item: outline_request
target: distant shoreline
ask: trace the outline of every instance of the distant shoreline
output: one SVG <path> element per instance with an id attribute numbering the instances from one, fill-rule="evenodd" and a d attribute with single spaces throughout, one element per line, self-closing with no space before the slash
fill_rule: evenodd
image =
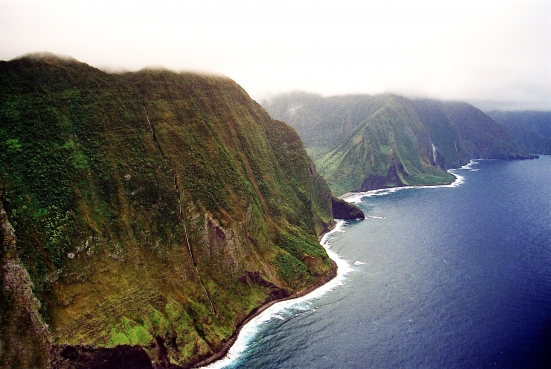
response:
<path id="1" fill-rule="evenodd" d="M 471 165 L 475 164 L 477 160 L 484 160 L 482 159 L 471 159 L 469 163 L 465 165 L 457 168 L 450 169 L 446 171 L 451 174 L 455 177 L 454 180 L 447 184 L 417 185 L 406 185 L 390 187 L 386 187 L 365 191 L 350 191 L 338 196 L 338 198 L 346 201 L 355 202 L 350 200 L 353 198 L 358 197 L 360 198 L 368 196 L 374 193 L 385 191 L 395 191 L 404 189 L 417 188 L 427 188 L 450 187 L 454 187 L 462 183 L 463 177 L 454 172 L 455 170 L 462 169 L 468 169 Z"/>
<path id="2" fill-rule="evenodd" d="M 277 303 L 290 300 L 296 299 L 304 296 L 328 283 L 338 275 L 338 268 L 335 260 L 331 259 L 329 253 L 328 256 L 332 263 L 332 269 L 329 275 L 319 280 L 313 285 L 305 289 L 287 297 L 270 301 L 251 311 L 245 320 L 238 325 L 234 333 L 229 340 L 225 343 L 220 351 L 205 359 L 191 366 L 193 368 L 200 368 L 211 364 L 225 357 L 237 339 L 243 327 L 267 309 Z M 337 224 L 336 222 L 330 229 L 323 233 L 317 238 L 320 243 L 325 235 L 333 231 L 336 228 Z"/>

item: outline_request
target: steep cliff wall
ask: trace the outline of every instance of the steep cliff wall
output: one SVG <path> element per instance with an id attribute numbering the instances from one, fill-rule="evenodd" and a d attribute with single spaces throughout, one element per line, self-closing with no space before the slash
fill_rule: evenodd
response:
<path id="1" fill-rule="evenodd" d="M 50 361 L 52 367 L 94 367 L 104 359 L 114 365 L 134 356 L 138 368 L 145 354 L 159 367 L 189 366 L 219 351 L 250 312 L 268 301 L 297 293 L 324 281 L 334 272 L 332 263 L 316 238 L 332 224 L 330 191 L 307 156 L 295 131 L 284 123 L 275 121 L 232 80 L 222 77 L 154 70 L 117 75 L 108 74 L 74 60 L 41 55 L 0 63 L 0 180 L 3 184 L 2 201 L 17 238 L 9 258 L 16 258 L 27 298 L 29 329 L 16 332 L 12 325 L 2 329 L 2 340 L 29 342 L 28 368 Z M 2 321 L 14 311 L 13 298 L 4 299 Z M 43 337 L 32 338 L 30 332 L 47 329 Z M 15 357 L 3 355 L 4 367 Z M 3 295 L 12 293 L 5 281 Z"/>

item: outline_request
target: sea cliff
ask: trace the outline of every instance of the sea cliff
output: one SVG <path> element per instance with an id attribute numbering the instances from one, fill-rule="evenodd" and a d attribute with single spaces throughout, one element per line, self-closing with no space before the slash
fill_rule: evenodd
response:
<path id="1" fill-rule="evenodd" d="M 51 367 L 55 368 L 122 367 L 189 367 L 224 350 L 241 324 L 264 304 L 310 290 L 334 276 L 334 265 L 316 238 L 333 226 L 331 191 L 307 155 L 295 130 L 281 121 L 274 120 L 233 81 L 225 77 L 147 69 L 135 73 L 109 74 L 73 59 L 44 54 L 28 56 L 0 64 L 0 198 L 2 205 L 3 276 L 0 333 L 3 349 L 0 353 L 0 367 Z"/>

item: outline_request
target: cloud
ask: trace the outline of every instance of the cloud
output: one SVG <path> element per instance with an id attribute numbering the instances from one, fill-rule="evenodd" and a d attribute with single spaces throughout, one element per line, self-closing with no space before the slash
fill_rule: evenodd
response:
<path id="1" fill-rule="evenodd" d="M 6 60 L 28 52 L 47 51 L 69 55 L 94 66 L 136 70 L 148 65 L 160 65 L 177 70 L 197 70 L 225 74 L 237 81 L 254 97 L 261 98 L 265 93 L 299 89 L 326 94 L 398 92 L 404 94 L 450 99 L 502 101 L 529 108 L 551 108 L 551 70 L 551 1 L 399 1 L 395 0 L 357 1 L 348 0 L 317 2 L 299 0 L 263 1 L 239 0 L 224 2 L 211 0 L 195 1 L 99 1 L 91 2 L 58 0 L 44 1 L 0 1 L 0 37 L 3 41 L 0 58 Z"/>

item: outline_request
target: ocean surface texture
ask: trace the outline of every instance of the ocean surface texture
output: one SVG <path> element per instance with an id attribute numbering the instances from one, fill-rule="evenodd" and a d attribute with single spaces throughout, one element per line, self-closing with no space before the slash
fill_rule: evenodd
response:
<path id="1" fill-rule="evenodd" d="M 411 188 L 394 191 L 384 190 L 364 194 L 359 205 L 366 214 L 367 220 L 345 223 L 328 237 L 325 245 L 346 261 L 337 280 L 325 292 L 277 308 L 255 322 L 243 332 L 230 358 L 214 365 L 229 368 L 537 368 L 551 368 L 551 157 L 543 156 L 536 160 L 520 161 L 478 161 L 454 172 L 461 178 L 455 185 L 435 188 Z"/>

